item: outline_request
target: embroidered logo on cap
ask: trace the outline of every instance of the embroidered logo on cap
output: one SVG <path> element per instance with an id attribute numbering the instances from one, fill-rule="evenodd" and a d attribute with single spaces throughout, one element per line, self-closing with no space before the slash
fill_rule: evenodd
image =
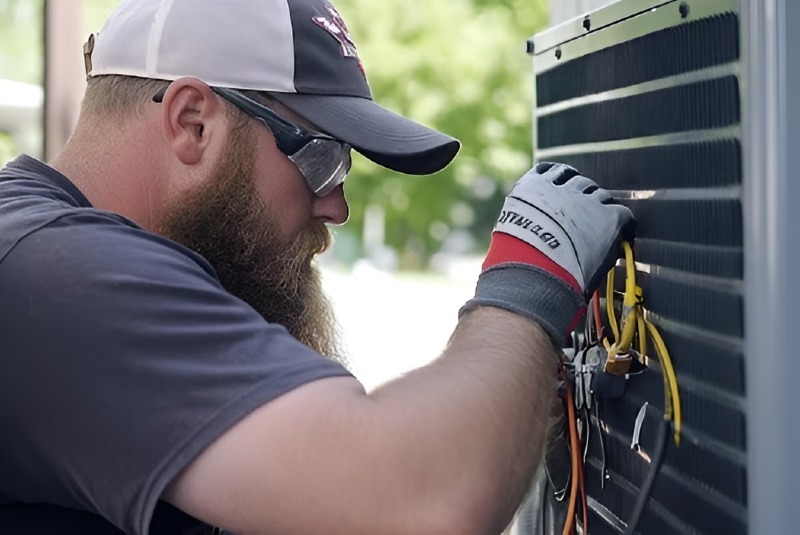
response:
<path id="1" fill-rule="evenodd" d="M 317 16 L 312 18 L 313 22 L 324 29 L 340 43 L 340 48 L 341 52 L 344 57 L 350 57 L 358 59 L 358 54 L 356 46 L 343 19 L 332 5 L 327 4 L 326 7 L 330 14 L 330 18 L 322 16 Z"/>

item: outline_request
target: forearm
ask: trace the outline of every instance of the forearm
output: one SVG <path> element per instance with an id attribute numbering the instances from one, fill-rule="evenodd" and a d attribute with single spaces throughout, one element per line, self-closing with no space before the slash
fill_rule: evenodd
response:
<path id="1" fill-rule="evenodd" d="M 613 202 L 610 194 L 569 166 L 542 162 L 523 176 L 506 199 L 497 223 L 477 287 L 444 354 L 436 361 L 367 394 L 352 377 L 316 380 L 274 399 L 249 415 L 205 450 L 166 491 L 164 498 L 197 517 L 238 533 L 483 534 L 500 532 L 519 503 L 542 456 L 549 416 L 556 400 L 557 352 L 550 339 L 563 339 L 581 317 L 585 301 L 614 262 L 623 233 L 632 233 L 634 222 L 630 210 Z"/>
<path id="2" fill-rule="evenodd" d="M 409 461 L 396 467 L 402 474 L 397 483 L 410 486 L 394 490 L 399 494 L 409 493 L 412 500 L 423 492 L 430 492 L 429 500 L 457 500 L 457 508 L 468 514 L 473 529 L 478 522 L 489 532 L 502 529 L 523 496 L 541 456 L 551 407 L 554 399 L 557 370 L 557 353 L 545 332 L 533 322 L 520 316 L 492 307 L 480 307 L 462 318 L 444 354 L 431 365 L 417 370 L 371 393 L 381 420 L 393 423 L 389 428 L 393 448 L 406 448 Z"/>

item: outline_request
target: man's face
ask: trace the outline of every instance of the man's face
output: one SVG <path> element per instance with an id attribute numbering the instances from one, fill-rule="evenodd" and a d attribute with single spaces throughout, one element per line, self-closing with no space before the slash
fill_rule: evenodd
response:
<path id="1" fill-rule="evenodd" d="M 320 272 L 313 259 L 331 245 L 331 235 L 322 220 L 311 220 L 298 236 L 284 236 L 275 209 L 259 195 L 254 179 L 255 136 L 251 135 L 251 125 L 241 125 L 231 130 L 225 153 L 208 181 L 189 196 L 169 207 L 160 233 L 200 254 L 208 260 L 215 269 L 224 288 L 250 305 L 267 321 L 285 326 L 293 336 L 320 353 L 345 363 L 337 335 L 337 325 L 329 302 L 322 290 Z M 281 177 L 266 177 L 277 180 Z"/>

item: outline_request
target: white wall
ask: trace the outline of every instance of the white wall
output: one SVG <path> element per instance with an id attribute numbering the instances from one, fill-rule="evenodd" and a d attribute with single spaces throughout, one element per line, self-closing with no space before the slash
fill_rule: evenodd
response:
<path id="1" fill-rule="evenodd" d="M 45 103 L 45 157 L 48 161 L 60 152 L 76 125 L 81 102 L 86 83 L 82 53 L 82 46 L 87 36 L 83 34 L 83 0 L 46 0 L 46 22 L 47 42 L 45 67 L 46 71 Z"/>

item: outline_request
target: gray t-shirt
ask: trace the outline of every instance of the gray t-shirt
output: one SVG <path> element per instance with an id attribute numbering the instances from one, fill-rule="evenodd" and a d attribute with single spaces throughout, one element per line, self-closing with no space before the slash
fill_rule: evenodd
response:
<path id="1" fill-rule="evenodd" d="M 299 385 L 324 377 L 349 375 L 345 369 L 295 340 L 283 327 L 265 322 L 252 308 L 223 289 L 209 264 L 201 257 L 178 244 L 144 230 L 122 216 L 95 209 L 69 180 L 38 160 L 22 156 L 0 171 L 0 435 L 0 503 L 46 503 L 95 512 L 129 533 L 147 533 L 154 507 L 167 484 L 212 442 L 251 411 Z"/>

